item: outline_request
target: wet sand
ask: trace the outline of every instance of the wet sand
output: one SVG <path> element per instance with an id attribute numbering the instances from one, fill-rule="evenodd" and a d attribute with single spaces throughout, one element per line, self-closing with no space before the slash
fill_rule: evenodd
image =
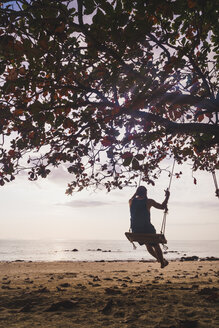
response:
<path id="1" fill-rule="evenodd" d="M 12 262 L 0 263 L 0 327 L 33 328 L 37 327 L 66 328 L 75 327 L 102 328 L 106 327 L 117 328 L 121 327 L 136 328 L 146 327 L 155 328 L 219 328 L 219 261 L 189 261 L 183 262 L 172 262 L 162 270 L 157 263 L 151 262 Z"/>

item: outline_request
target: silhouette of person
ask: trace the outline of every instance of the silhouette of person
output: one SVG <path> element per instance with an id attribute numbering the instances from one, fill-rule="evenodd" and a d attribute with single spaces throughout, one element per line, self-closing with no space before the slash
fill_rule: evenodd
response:
<path id="1" fill-rule="evenodd" d="M 156 231 L 154 227 L 151 223 L 150 212 L 151 206 L 162 210 L 167 209 L 167 203 L 170 195 L 169 190 L 165 191 L 165 198 L 162 204 L 158 203 L 152 199 L 147 198 L 147 189 L 143 186 L 139 186 L 135 193 L 129 201 L 130 210 L 131 218 L 131 229 L 133 233 L 145 233 L 156 234 Z M 164 259 L 162 251 L 160 245 L 155 243 L 145 243 L 147 249 L 150 254 L 161 264 L 161 269 L 168 265 L 168 260 Z"/>

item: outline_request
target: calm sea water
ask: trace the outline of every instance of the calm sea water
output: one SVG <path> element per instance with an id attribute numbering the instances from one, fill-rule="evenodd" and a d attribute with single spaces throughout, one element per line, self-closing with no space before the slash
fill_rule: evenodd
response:
<path id="1" fill-rule="evenodd" d="M 128 260 L 149 260 L 153 258 L 145 251 L 145 246 L 138 246 L 136 250 L 134 250 L 131 244 L 125 240 L 116 241 L 116 240 L 107 241 L 95 240 L 51 240 L 47 241 L 43 240 L 0 240 L 0 261 L 14 261 L 18 260 L 29 261 L 99 261 L 103 260 L 108 261 L 119 260 L 123 261 Z M 219 241 L 168 241 L 168 249 L 165 257 L 168 259 L 179 259 L 183 256 L 191 256 L 195 255 L 201 258 L 210 257 L 210 256 L 219 257 Z"/>

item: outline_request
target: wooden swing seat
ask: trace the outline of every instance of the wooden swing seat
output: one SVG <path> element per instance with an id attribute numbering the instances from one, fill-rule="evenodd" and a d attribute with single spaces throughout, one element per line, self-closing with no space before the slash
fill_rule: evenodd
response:
<path id="1" fill-rule="evenodd" d="M 125 232 L 125 235 L 130 242 L 137 242 L 140 244 L 147 244 L 145 243 L 154 244 L 167 244 L 167 241 L 164 235 L 165 234 L 159 234 L 141 233 L 137 233 Z"/>

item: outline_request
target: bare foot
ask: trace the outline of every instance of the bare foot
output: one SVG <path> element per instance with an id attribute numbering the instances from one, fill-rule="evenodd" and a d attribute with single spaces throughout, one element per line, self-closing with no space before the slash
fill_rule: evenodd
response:
<path id="1" fill-rule="evenodd" d="M 166 266 L 170 263 L 168 261 L 164 259 L 163 263 L 161 263 L 161 268 L 167 267 Z"/>

